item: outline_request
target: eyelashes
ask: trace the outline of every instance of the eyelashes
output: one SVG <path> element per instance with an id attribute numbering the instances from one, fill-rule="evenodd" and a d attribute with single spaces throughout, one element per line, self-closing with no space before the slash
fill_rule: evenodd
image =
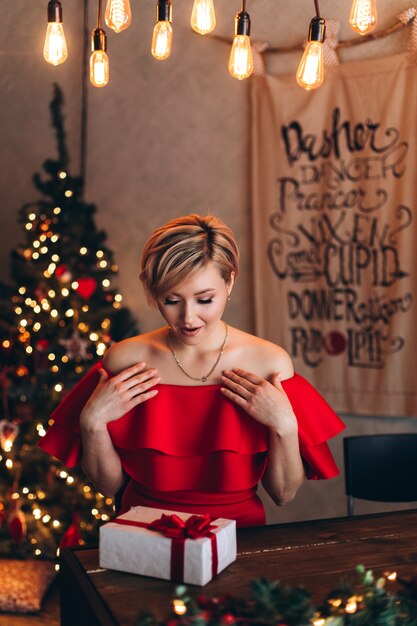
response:
<path id="1" fill-rule="evenodd" d="M 180 300 L 175 300 L 165 299 L 164 304 L 165 305 L 176 305 L 180 303 Z M 200 304 L 210 304 L 213 302 L 213 298 L 208 298 L 210 299 L 201 299 L 197 300 L 197 303 Z"/>

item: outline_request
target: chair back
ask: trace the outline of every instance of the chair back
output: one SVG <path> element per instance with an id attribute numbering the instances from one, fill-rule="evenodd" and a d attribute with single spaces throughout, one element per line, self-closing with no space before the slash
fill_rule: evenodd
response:
<path id="1" fill-rule="evenodd" d="M 353 515 L 354 509 L 354 498 L 383 502 L 408 502 L 417 501 L 417 433 L 408 433 L 404 434 L 385 434 L 344 437 L 344 447 L 345 485 L 348 500 L 348 515 Z"/>

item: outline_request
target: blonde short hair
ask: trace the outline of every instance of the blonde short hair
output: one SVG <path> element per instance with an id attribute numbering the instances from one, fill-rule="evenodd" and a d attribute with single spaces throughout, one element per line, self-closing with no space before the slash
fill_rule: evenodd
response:
<path id="1" fill-rule="evenodd" d="M 143 248 L 140 278 L 150 303 L 155 305 L 161 297 L 212 261 L 216 264 L 223 279 L 228 283 L 233 272 L 236 278 L 238 272 L 239 252 L 233 232 L 222 220 L 212 215 L 204 216 L 194 214 L 173 219 L 153 232 Z"/>

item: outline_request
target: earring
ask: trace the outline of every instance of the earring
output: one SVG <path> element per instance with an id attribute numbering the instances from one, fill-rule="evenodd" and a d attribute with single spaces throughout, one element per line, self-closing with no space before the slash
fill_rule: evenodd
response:
<path id="1" fill-rule="evenodd" d="M 228 292 L 227 300 L 230 301 L 231 299 L 230 295 Z"/>

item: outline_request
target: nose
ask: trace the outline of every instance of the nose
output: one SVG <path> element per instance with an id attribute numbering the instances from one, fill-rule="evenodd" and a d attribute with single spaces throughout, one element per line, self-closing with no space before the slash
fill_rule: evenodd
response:
<path id="1" fill-rule="evenodd" d="M 195 319 L 193 303 L 189 302 L 185 302 L 183 306 L 183 316 L 184 324 L 190 327 L 193 327 L 194 317 Z"/>

